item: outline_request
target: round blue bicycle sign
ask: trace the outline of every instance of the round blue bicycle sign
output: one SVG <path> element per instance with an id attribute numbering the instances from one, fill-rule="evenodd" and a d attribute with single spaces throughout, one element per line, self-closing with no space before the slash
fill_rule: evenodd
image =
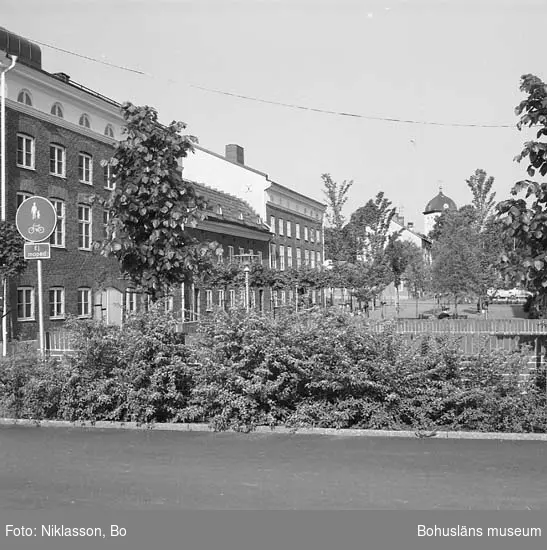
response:
<path id="1" fill-rule="evenodd" d="M 19 232 L 25 240 L 33 242 L 40 242 L 49 238 L 55 229 L 57 222 L 57 214 L 53 205 L 48 199 L 38 196 L 32 196 L 23 201 L 17 210 L 16 217 L 16 225 Z"/>

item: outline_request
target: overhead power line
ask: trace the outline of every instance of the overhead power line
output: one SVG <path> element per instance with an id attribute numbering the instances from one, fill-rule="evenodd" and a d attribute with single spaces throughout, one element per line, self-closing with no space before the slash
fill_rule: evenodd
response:
<path id="1" fill-rule="evenodd" d="M 278 106 L 292 109 L 310 111 L 325 114 L 369 120 L 398 123 L 447 127 L 493 128 L 515 128 L 517 124 L 496 124 L 444 122 L 398 118 L 394 117 L 385 117 L 330 110 L 317 108 L 301 105 L 270 100 L 206 87 L 198 85 L 188 84 L 184 84 L 176 80 L 169 78 L 167 82 L 186 86 L 208 92 L 240 99 Z M 55 50 L 114 68 L 152 78 L 158 78 L 153 75 L 140 70 L 129 67 L 119 65 L 64 49 L 53 45 L 36 40 L 32 40 L 36 43 Z"/>

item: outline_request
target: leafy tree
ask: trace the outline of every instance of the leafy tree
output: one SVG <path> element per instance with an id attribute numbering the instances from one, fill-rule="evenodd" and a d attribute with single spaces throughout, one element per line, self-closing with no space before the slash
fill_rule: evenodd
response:
<path id="1" fill-rule="evenodd" d="M 408 266 L 415 248 L 418 248 L 414 244 L 407 241 L 402 241 L 397 238 L 391 237 L 386 248 L 386 256 L 388 264 L 392 273 L 393 282 L 397 293 L 397 309 L 399 309 L 399 292 L 400 286 L 403 281 L 403 276 Z"/>
<path id="2" fill-rule="evenodd" d="M 327 200 L 327 210 L 326 215 L 329 226 L 326 227 L 324 232 L 325 246 L 325 254 L 327 258 L 336 261 L 342 261 L 347 259 L 347 241 L 344 229 L 345 219 L 342 210 L 348 199 L 348 193 L 354 182 L 345 180 L 340 184 L 333 180 L 330 174 L 322 174 L 323 185 L 323 191 Z"/>
<path id="3" fill-rule="evenodd" d="M 366 261 L 375 261 L 381 258 L 384 254 L 389 237 L 390 224 L 395 215 L 396 211 L 391 202 L 385 196 L 383 192 L 379 192 L 376 196 L 374 200 L 369 200 L 364 206 L 357 209 L 351 216 L 347 229 L 347 235 L 351 243 L 352 249 L 352 256 L 354 260 L 360 259 Z"/>
<path id="4" fill-rule="evenodd" d="M 27 267 L 27 263 L 24 259 L 23 253 L 24 245 L 24 240 L 19 233 L 14 224 L 3 221 L 0 224 L 0 279 L 2 279 L 16 276 L 23 272 Z"/>
<path id="5" fill-rule="evenodd" d="M 183 180 L 177 161 L 192 151 L 193 137 L 180 135 L 185 126 L 182 122 L 173 122 L 167 126 L 159 125 L 157 111 L 149 106 L 139 107 L 127 102 L 122 107 L 126 138 L 119 143 L 110 162 L 116 187 L 105 205 L 111 215 L 107 230 L 107 237 L 100 247 L 104 255 L 112 255 L 118 259 L 122 272 L 154 299 L 160 297 L 168 287 L 188 281 L 211 264 L 210 251 L 215 245 L 199 245 L 186 229 L 187 225 L 192 227 L 205 218 L 206 201 L 196 193 L 193 185 Z"/>
<path id="6" fill-rule="evenodd" d="M 418 317 L 418 311 L 420 295 L 428 290 L 431 286 L 431 266 L 425 260 L 421 249 L 410 242 L 411 245 L 408 249 L 408 260 L 407 265 L 402 277 L 403 280 L 410 290 L 416 301 L 416 317 Z"/>
<path id="7" fill-rule="evenodd" d="M 476 276 L 479 270 L 477 238 L 477 233 L 470 226 L 463 224 L 453 224 L 433 246 L 432 280 L 434 289 L 441 294 L 447 294 L 452 296 L 456 313 L 458 304 L 464 296 L 474 292 L 476 288 Z"/>
<path id="8" fill-rule="evenodd" d="M 5 281 L 9 278 L 17 276 L 26 269 L 27 263 L 24 259 L 23 253 L 24 245 L 24 240 L 19 233 L 14 224 L 3 221 L 0 224 L 0 283 L 1 281 L 0 292 L 1 303 L 0 314 L 0 319 L 7 314 L 7 308 L 8 304 L 3 303 L 3 290 Z"/>
<path id="9" fill-rule="evenodd" d="M 498 214 L 505 227 L 506 238 L 513 242 L 513 247 L 504 254 L 505 273 L 514 283 L 525 285 L 536 293 L 536 306 L 543 316 L 547 310 L 547 279 L 546 274 L 547 252 L 547 182 L 539 183 L 529 179 L 516 182 L 510 193 L 514 198 L 501 202 L 498 206 Z M 547 134 L 547 85 L 534 75 L 528 74 L 521 77 L 520 88 L 527 96 L 515 109 L 516 115 L 521 117 L 517 125 L 519 131 L 524 127 L 538 127 L 535 140 L 525 142 L 523 150 L 514 158 L 518 162 L 528 159 L 527 175 L 534 177 L 538 171 L 541 176 L 547 175 L 547 144 L 544 139 Z M 525 198 L 515 198 L 521 193 L 525 193 Z"/>
<path id="10" fill-rule="evenodd" d="M 494 209 L 495 203 L 495 197 L 496 193 L 491 191 L 495 179 L 492 176 L 488 177 L 486 172 L 481 169 L 477 169 L 475 172 L 466 182 L 473 195 L 472 204 L 475 208 L 480 230 L 484 228 L 486 221 Z"/>

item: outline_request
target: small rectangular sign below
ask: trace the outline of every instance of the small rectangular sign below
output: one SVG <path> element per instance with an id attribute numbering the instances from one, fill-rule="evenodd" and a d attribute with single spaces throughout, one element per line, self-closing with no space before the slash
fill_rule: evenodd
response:
<path id="1" fill-rule="evenodd" d="M 29 260 L 34 260 L 50 259 L 50 243 L 24 243 L 24 259 Z"/>

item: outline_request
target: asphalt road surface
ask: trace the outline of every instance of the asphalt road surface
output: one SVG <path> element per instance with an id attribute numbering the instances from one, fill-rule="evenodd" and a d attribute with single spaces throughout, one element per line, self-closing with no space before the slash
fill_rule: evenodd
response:
<path id="1" fill-rule="evenodd" d="M 547 442 L 413 439 L 322 436 L 141 431 L 14 427 L 0 427 L 0 509 L 104 509 L 111 510 L 160 509 L 516 509 L 547 510 Z"/>

